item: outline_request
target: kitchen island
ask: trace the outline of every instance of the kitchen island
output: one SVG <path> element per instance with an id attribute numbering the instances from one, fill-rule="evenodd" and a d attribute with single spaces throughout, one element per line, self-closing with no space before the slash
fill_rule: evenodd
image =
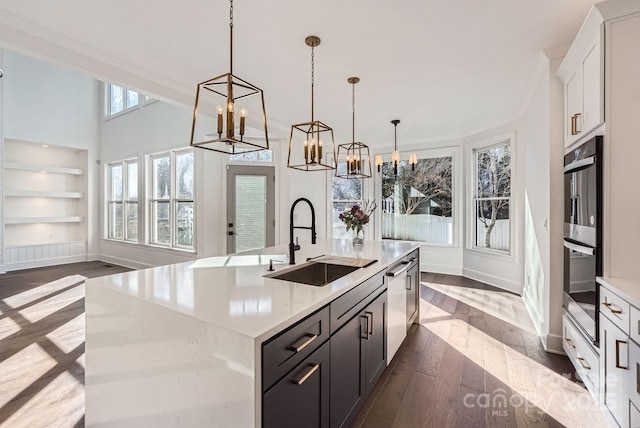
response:
<path id="1" fill-rule="evenodd" d="M 376 260 L 372 264 L 358 269 L 324 286 L 319 287 L 265 277 L 271 259 L 276 272 L 291 270 L 284 246 L 235 255 L 215 257 L 86 280 L 86 423 L 90 426 L 167 426 L 256 427 L 262 425 L 263 367 L 263 344 L 282 331 L 323 311 L 329 314 L 329 304 L 360 285 L 371 282 L 373 277 L 383 278 L 385 270 L 419 247 L 414 243 L 388 241 L 368 241 L 361 247 L 354 247 L 350 240 L 319 239 L 317 244 L 303 243 L 296 255 L 299 265 L 317 256 Z"/>

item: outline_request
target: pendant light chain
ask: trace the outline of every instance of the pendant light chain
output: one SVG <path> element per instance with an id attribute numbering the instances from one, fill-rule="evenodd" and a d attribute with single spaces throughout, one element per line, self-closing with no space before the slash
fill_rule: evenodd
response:
<path id="1" fill-rule="evenodd" d="M 230 30 L 230 72 L 232 75 L 233 71 L 233 0 L 230 0 L 230 20 L 229 24 Z"/>
<path id="2" fill-rule="evenodd" d="M 352 86 L 352 142 L 355 142 L 355 83 L 353 83 Z"/>
<path id="3" fill-rule="evenodd" d="M 311 120 L 313 123 L 314 119 L 314 81 L 315 75 L 314 71 L 315 67 L 315 56 L 314 54 L 315 46 L 312 46 L 311 49 Z"/>

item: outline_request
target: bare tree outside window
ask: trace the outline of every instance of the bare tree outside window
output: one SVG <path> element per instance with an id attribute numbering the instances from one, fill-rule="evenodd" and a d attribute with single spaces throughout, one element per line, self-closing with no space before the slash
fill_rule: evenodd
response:
<path id="1" fill-rule="evenodd" d="M 453 164 L 451 156 L 419 159 L 414 170 L 403 161 L 400 166 L 398 178 L 394 174 L 394 168 L 391 162 L 384 163 L 381 170 L 382 180 L 382 239 L 393 239 L 412 240 L 453 245 L 452 188 Z"/>
<path id="2" fill-rule="evenodd" d="M 475 198 L 475 246 L 478 247 L 504 251 L 510 251 L 510 208 L 511 186 L 511 156 L 510 143 L 475 151 L 476 175 Z"/>

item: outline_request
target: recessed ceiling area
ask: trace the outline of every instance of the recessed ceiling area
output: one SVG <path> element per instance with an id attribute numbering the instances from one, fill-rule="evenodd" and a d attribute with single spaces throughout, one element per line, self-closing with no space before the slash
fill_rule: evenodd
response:
<path id="1" fill-rule="evenodd" d="M 270 134 L 277 138 L 288 137 L 289 125 L 310 120 L 310 51 L 303 41 L 311 33 L 323 39 L 316 51 L 316 117 L 335 129 L 336 144 L 351 139 L 351 87 L 346 78 L 355 75 L 360 77 L 356 101 L 356 139 L 375 146 L 390 146 L 394 135 L 390 119 L 402 119 L 397 136 L 402 145 L 459 138 L 520 118 L 526 106 L 541 51 L 571 42 L 594 1 L 590 0 L 461 0 L 453 2 L 426 0 L 391 2 L 356 0 L 297 0 L 235 0 L 234 5 L 234 74 L 264 89 Z M 228 71 L 229 9 L 228 1 L 187 0 L 183 1 L 117 0 L 105 3 L 79 0 L 0 0 L 0 44 L 4 47 L 86 72 L 99 79 L 121 83 L 168 101 L 192 107 L 197 83 Z"/>

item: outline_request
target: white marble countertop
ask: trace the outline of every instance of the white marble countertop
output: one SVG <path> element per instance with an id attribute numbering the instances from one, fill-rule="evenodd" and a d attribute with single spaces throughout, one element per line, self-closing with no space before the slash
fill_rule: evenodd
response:
<path id="1" fill-rule="evenodd" d="M 631 304 L 640 308 L 640 281 L 617 278 L 605 277 L 598 277 L 597 281 L 601 284 L 629 302 Z"/>
<path id="2" fill-rule="evenodd" d="M 296 252 L 297 265 L 303 264 L 308 257 L 316 257 L 321 255 L 373 259 L 377 262 L 353 272 L 325 286 L 319 287 L 279 280 L 265 277 L 270 259 L 274 259 L 274 269 L 279 270 L 289 269 L 287 245 L 235 255 L 205 258 L 194 261 L 140 270 L 87 280 L 86 287 L 104 287 L 146 302 L 163 307 L 259 341 L 264 341 L 275 333 L 323 306 L 418 247 L 415 243 L 391 241 L 366 241 L 362 247 L 353 247 L 351 240 L 318 239 L 317 244 L 302 241 L 300 250 Z"/>

